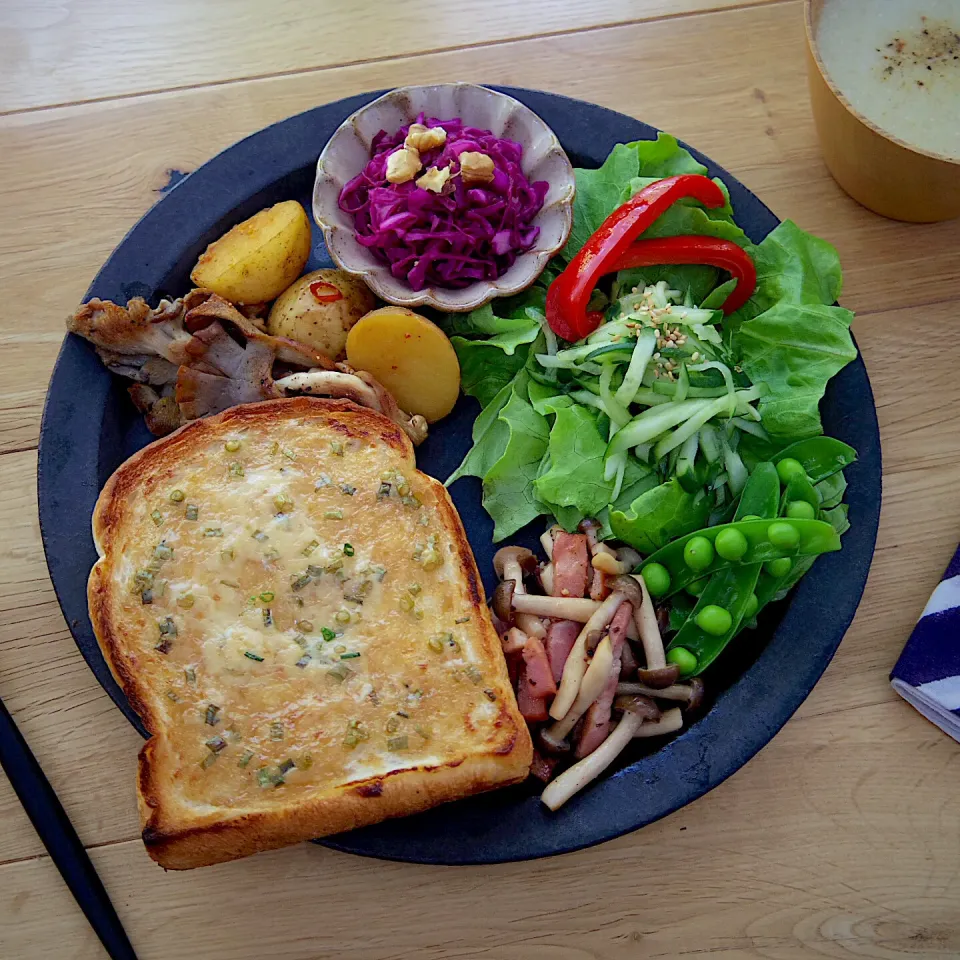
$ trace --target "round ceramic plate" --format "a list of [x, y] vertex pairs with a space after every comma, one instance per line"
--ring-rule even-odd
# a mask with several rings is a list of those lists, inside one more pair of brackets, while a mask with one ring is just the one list
[[[844, 536], [842, 552], [822, 556], [789, 599], [771, 608], [755, 631], [743, 634], [708, 674], [709, 710], [668, 744], [646, 742], [603, 779], [554, 814], [539, 803], [537, 780], [440, 807], [427, 813], [366, 828], [322, 841], [340, 850], [391, 859], [448, 864], [487, 863], [545, 856], [595, 844], [650, 823], [699, 797], [736, 771], [773, 737], [809, 693], [833, 655], [853, 617], [866, 580], [877, 531], [881, 491], [881, 457], [875, 408], [865, 366], [859, 357], [832, 380], [821, 408], [826, 432], [856, 447], [860, 459], [847, 470], [850, 531]], [[203, 249], [226, 229], [266, 206], [293, 197], [309, 209], [317, 156], [340, 122], [379, 93], [368, 93], [322, 106], [267, 128], [229, 148], [181, 181], [128, 233], [85, 294], [122, 303], [139, 295], [151, 301], [184, 293], [190, 286], [188, 272]], [[152, 439], [126, 393], [126, 383], [108, 373], [89, 344], [76, 336], [66, 337], [52, 377], [42, 423], [39, 452], [39, 505], [43, 541], [53, 585], [75, 640], [97, 678], [127, 717], [144, 733], [101, 656], [87, 615], [86, 580], [96, 556], [89, 523], [97, 494], [116, 466]], [[656, 137], [656, 129], [610, 110], [548, 93], [503, 88], [537, 112], [557, 134], [575, 166], [599, 167], [615, 143]], [[479, 408], [474, 399], [462, 398], [451, 415], [436, 425], [417, 455], [419, 469], [443, 480], [456, 467], [471, 444], [471, 426]], [[492, 523], [481, 507], [479, 482], [465, 478], [451, 489], [489, 592], [492, 585]], [[737, 220], [756, 243], [779, 223], [774, 214], [732, 176], [693, 149], [693, 154], [728, 185]], [[331, 265], [317, 228], [308, 269]], [[512, 540], [534, 547], [542, 522]]]

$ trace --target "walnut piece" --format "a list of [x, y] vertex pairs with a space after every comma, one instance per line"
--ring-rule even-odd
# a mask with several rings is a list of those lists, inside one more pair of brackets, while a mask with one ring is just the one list
[[416, 150], [408, 147], [404, 147], [397, 150], [388, 157], [386, 173], [386, 178], [388, 182], [400, 184], [412, 180], [422, 166], [419, 154]]
[[450, 167], [441, 168], [431, 167], [420, 177], [416, 181], [417, 186], [438, 194], [442, 192], [451, 175]]
[[404, 144], [407, 148], [412, 148], [422, 153], [434, 148], [441, 146], [446, 142], [447, 136], [445, 129], [441, 127], [429, 128], [419, 123], [415, 123], [410, 125]]
[[492, 158], [480, 152], [468, 151], [461, 154], [459, 158], [461, 178], [465, 186], [489, 183], [493, 181], [495, 168]]

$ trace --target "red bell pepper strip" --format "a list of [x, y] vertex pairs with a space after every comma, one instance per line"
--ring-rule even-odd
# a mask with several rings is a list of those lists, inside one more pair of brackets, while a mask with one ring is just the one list
[[605, 274], [633, 268], [660, 265], [704, 264], [717, 267], [730, 273], [737, 281], [737, 285], [722, 305], [724, 314], [730, 314], [744, 305], [756, 288], [757, 277], [755, 265], [747, 252], [735, 243], [717, 238], [699, 235], [682, 235], [669, 237], [634, 241], [625, 252], [605, 266]]
[[718, 207], [726, 204], [726, 198], [719, 186], [705, 176], [686, 174], [660, 180], [641, 190], [612, 213], [590, 237], [568, 266], [551, 284], [546, 298], [546, 316], [551, 329], [564, 340], [575, 341], [583, 338], [599, 326], [603, 318], [601, 313], [586, 311], [589, 299], [598, 281], [607, 271], [605, 267], [625, 253], [631, 243], [677, 200], [691, 196], [708, 207]]

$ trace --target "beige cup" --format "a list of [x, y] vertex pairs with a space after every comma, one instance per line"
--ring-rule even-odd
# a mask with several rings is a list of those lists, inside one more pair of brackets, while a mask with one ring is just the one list
[[919, 222], [941, 221], [960, 216], [960, 160], [916, 148], [884, 132], [854, 109], [829, 78], [817, 48], [817, 29], [825, 0], [805, 0], [805, 17], [808, 46], [808, 71], [812, 110], [826, 165], [840, 186], [859, 203], [884, 216], [899, 220]]

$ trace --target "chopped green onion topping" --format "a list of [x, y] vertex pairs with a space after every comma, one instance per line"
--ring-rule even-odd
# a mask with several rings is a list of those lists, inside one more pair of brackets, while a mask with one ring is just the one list
[[343, 511], [338, 508], [325, 511], [324, 516], [325, 519], [336, 519], [338, 520], [343, 518]]
[[326, 641], [332, 641], [337, 635], [335, 631], [328, 627], [325, 626], [321, 628], [321, 634], [325, 642]]
[[146, 589], [141, 592], [141, 601], [142, 605], [149, 605], [153, 603], [153, 591], [150, 589]]
[[464, 672], [467, 677], [472, 683], [477, 684], [482, 681], [482, 674], [476, 666], [472, 664], [468, 664], [464, 669]]
[[225, 442], [224, 447], [226, 451], [231, 453], [236, 452], [240, 449], [241, 445], [240, 440], [232, 439]]
[[319, 477], [315, 484], [315, 490], [318, 490], [324, 487], [332, 485], [332, 481], [328, 474], [322, 473]]
[[194, 667], [188, 665], [184, 670], [185, 679], [187, 683], [192, 684], [196, 684], [197, 680], [196, 672]]
[[343, 624], [348, 624], [351, 620], [351, 615], [349, 611], [345, 609], [340, 609], [337, 614], [335, 618], [338, 623]]
[[256, 662], [264, 662], [264, 657], [261, 656], [249, 650], [244, 652], [244, 656], [249, 659]]
[[494, 690], [487, 688], [483, 692], [486, 697], [491, 701], [497, 701], [497, 695]]
[[184, 609], [189, 609], [193, 607], [195, 602], [195, 597], [190, 593], [180, 595], [177, 600], [177, 605]]
[[352, 485], [348, 483], [341, 483], [340, 488], [341, 492], [346, 495], [351, 496], [355, 495], [357, 491], [357, 487]]
[[341, 644], [337, 644], [334, 648], [334, 652], [338, 654], [342, 654], [346, 653], [347, 649], [345, 645]]
[[172, 502], [177, 503], [181, 502], [185, 499], [185, 495], [183, 491], [179, 489], [174, 489], [169, 495], [169, 500]]
[[257, 529], [252, 535], [253, 539], [254, 539], [261, 543], [266, 541], [269, 539], [268, 535], [261, 530]]
[[262, 615], [264, 627], [272, 627], [274, 624], [271, 608], [263, 608]]
[[289, 512], [294, 507], [293, 500], [285, 493], [280, 493], [274, 496], [274, 504], [277, 510], [281, 513]]
[[243, 768], [247, 767], [254, 755], [253, 752], [248, 750], [242, 756], [238, 762], [238, 767]]
[[406, 719], [409, 719], [409, 714], [403, 711], [399, 710], [395, 713], [399, 716]]
[[154, 558], [161, 561], [165, 561], [173, 558], [174, 554], [174, 549], [162, 541], [154, 549], [153, 554]]
[[235, 552], [232, 548], [228, 548], [221, 551], [220, 555], [223, 562], [228, 562], [233, 560], [235, 556]]
[[390, 717], [387, 721], [385, 726], [386, 732], [391, 733], [396, 732], [399, 728], [399, 720], [395, 717]]
[[236, 581], [221, 579], [219, 582], [224, 585], [230, 587], [234, 589], [240, 589], [240, 584]]
[[353, 671], [351, 670], [342, 663], [339, 663], [327, 672], [327, 676], [339, 683], [341, 683], [353, 675]]
[[233, 462], [229, 464], [228, 471], [231, 476], [238, 478], [243, 478], [245, 475], [244, 466], [239, 462]]
[[301, 658], [296, 661], [295, 666], [302, 669], [306, 667], [310, 660], [312, 659], [309, 654], [304, 654]]
[[223, 536], [223, 532], [222, 528], [218, 527], [209, 527], [205, 529], [204, 534], [205, 537], [209, 537], [218, 538]]
[[458, 618], [454, 621], [457, 625], [466, 623], [471, 620], [471, 616], [466, 616]]
[[179, 634], [173, 618], [168, 616], [162, 621], [158, 621], [158, 627], [161, 635], [164, 636], [175, 637]]
[[279, 771], [281, 775], [285, 775], [290, 771], [296, 768], [296, 763], [292, 759], [288, 758], [279, 765]]
[[292, 450], [288, 448], [283, 448], [282, 453], [284, 457], [292, 461], [296, 461], [296, 453]]
[[377, 501], [389, 498], [392, 490], [391, 484], [385, 482], [381, 482], [377, 492], [376, 497]]
[[314, 625], [312, 621], [307, 619], [302, 619], [297, 622], [300, 629], [308, 633], [312, 633], [314, 629]]
[[313, 540], [305, 546], [300, 555], [307, 557], [311, 555], [320, 545], [318, 540]]
[[333, 441], [330, 445], [332, 454], [338, 456], [343, 456], [344, 452], [344, 447], [342, 442], [338, 441]]
[[301, 590], [311, 582], [312, 578], [309, 573], [304, 572], [303, 574], [295, 575], [291, 578], [291, 586], [292, 590], [297, 591]]
[[432, 732], [429, 727], [418, 725], [416, 725], [415, 728], [416, 733], [425, 740], [430, 740], [432, 737]]
[[343, 544], [342, 550], [344, 555], [351, 557], [355, 556], [355, 551], [353, 545], [347, 542]]
[[218, 735], [205, 741], [205, 744], [211, 751], [216, 753], [221, 751], [227, 747], [227, 740], [222, 736]]
[[212, 726], [216, 725], [218, 721], [218, 715], [221, 709], [219, 705], [213, 704], [212, 703], [207, 706], [205, 714], [205, 723]]
[[207, 769], [215, 763], [218, 758], [218, 753], [208, 753], [203, 759], [200, 764], [203, 769]]
[[312, 755], [308, 753], [302, 756], [299, 763], [299, 767], [304, 770], [312, 768], [313, 762]]
[[434, 652], [438, 653], [442, 652], [443, 648], [443, 643], [439, 638], [435, 637], [431, 637], [428, 641], [428, 648]]
[[263, 788], [280, 786], [283, 782], [283, 776], [267, 767], [262, 767], [257, 772], [258, 784]]
[[407, 750], [409, 746], [407, 735], [402, 735], [397, 737], [388, 738], [387, 743], [387, 749], [392, 752]]
[[399, 602], [400, 609], [407, 613], [412, 612], [414, 608], [414, 602], [412, 598], [408, 596], [401, 596]]
[[180, 701], [180, 699], [176, 693], [172, 690], [167, 690], [166, 695], [172, 702], [176, 703]]
[[276, 741], [284, 740], [284, 726], [282, 721], [272, 721], [270, 727], [270, 736], [271, 740]]
[[268, 603], [272, 602], [275, 598], [274, 592], [268, 590], [260, 593], [259, 598], [262, 602]]
[[190, 521], [194, 521], [198, 520], [199, 512], [198, 506], [192, 504], [185, 507], [185, 518]]
[[347, 652], [341, 654], [340, 659], [342, 660], [359, 658], [362, 655], [358, 652]]
[[150, 515], [154, 523], [158, 526], [163, 525], [164, 519], [162, 513], [158, 510], [154, 510]]
[[422, 588], [420, 584], [416, 582], [409, 584], [408, 589], [409, 594], [417, 595], [421, 592]]

